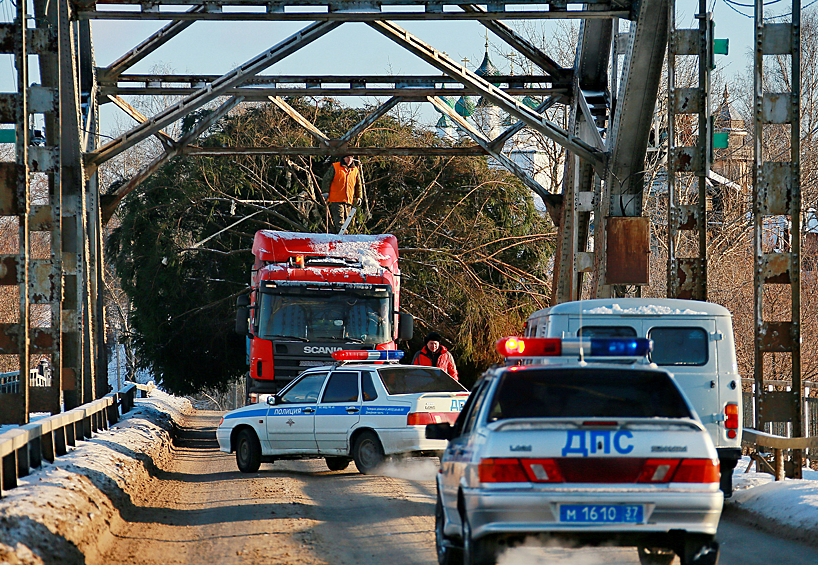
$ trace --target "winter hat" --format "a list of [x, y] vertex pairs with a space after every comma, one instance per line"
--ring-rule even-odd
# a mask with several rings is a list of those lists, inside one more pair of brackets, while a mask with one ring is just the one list
[[424, 340], [424, 344], [429, 342], [430, 341], [435, 341], [440, 342], [442, 341], [442, 337], [438, 332], [432, 331], [426, 336]]

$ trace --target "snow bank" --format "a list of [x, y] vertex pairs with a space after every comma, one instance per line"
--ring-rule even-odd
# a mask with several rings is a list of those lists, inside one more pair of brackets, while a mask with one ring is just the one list
[[[789, 479], [775, 481], [773, 475], [753, 471], [746, 473], [747, 468], [752, 462], [746, 455], [739, 462], [733, 474], [734, 492], [732, 498], [726, 501], [726, 505], [749, 513], [751, 522], [756, 526], [779, 533], [784, 531], [796, 534], [796, 538], [814, 544], [818, 543], [818, 472], [805, 467], [802, 480]], [[751, 469], [756, 469], [753, 462]]]
[[41, 468], [18, 480], [18, 487], [4, 492], [0, 502], [0, 563], [12, 565], [73, 564], [97, 563], [107, 541], [111, 523], [119, 518], [119, 513], [131, 505], [131, 497], [150, 480], [155, 465], [170, 456], [170, 429], [191, 408], [188, 400], [172, 397], [155, 388], [148, 399], [137, 399], [135, 408], [109, 430], [101, 431], [89, 440], [80, 442], [52, 464], [45, 462]]

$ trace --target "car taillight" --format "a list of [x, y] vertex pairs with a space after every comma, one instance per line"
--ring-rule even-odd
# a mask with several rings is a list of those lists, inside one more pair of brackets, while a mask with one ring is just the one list
[[678, 468], [672, 478], [672, 482], [697, 483], [718, 483], [720, 479], [720, 468], [718, 460], [704, 459], [682, 459]]
[[670, 482], [681, 460], [676, 459], [648, 459], [644, 464], [640, 475], [637, 482], [642, 483], [665, 483]]
[[725, 427], [727, 430], [727, 434], [730, 439], [736, 438], [738, 426], [738, 405], [734, 403], [728, 403], [725, 407]]
[[485, 483], [525, 482], [529, 482], [528, 476], [520, 460], [515, 458], [507, 458], [499, 459], [492, 458], [488, 459], [482, 459], [478, 468], [480, 482]]
[[455, 412], [421, 412], [417, 413], [409, 413], [407, 416], [407, 425], [413, 426], [430, 424], [448, 422], [453, 424], [459, 413]]
[[218, 427], [222, 427], [220, 426], [222, 425], [224, 421], [224, 417], [221, 417]]
[[525, 459], [521, 461], [528, 475], [528, 479], [532, 482], [564, 482], [564, 478], [556, 461], [552, 459]]

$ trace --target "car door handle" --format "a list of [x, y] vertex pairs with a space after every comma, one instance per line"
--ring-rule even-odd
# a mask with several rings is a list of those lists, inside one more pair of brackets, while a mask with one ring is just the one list
[[359, 408], [351, 407], [350, 407], [345, 410], [349, 413], [356, 413], [360, 411]]
[[306, 414], [310, 414], [315, 412], [315, 409], [313, 408], [303, 408], [302, 411], [302, 413]]

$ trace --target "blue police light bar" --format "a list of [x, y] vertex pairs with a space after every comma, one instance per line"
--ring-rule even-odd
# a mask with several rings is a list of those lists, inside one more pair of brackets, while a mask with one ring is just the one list
[[570, 339], [548, 338], [532, 338], [509, 337], [497, 341], [497, 351], [505, 358], [526, 358], [552, 356], [622, 357], [644, 357], [652, 351], [653, 341], [645, 338], [580, 338]]
[[331, 354], [332, 358], [338, 361], [396, 361], [403, 358], [404, 352], [400, 350], [391, 350], [387, 351], [375, 350], [338, 350]]

